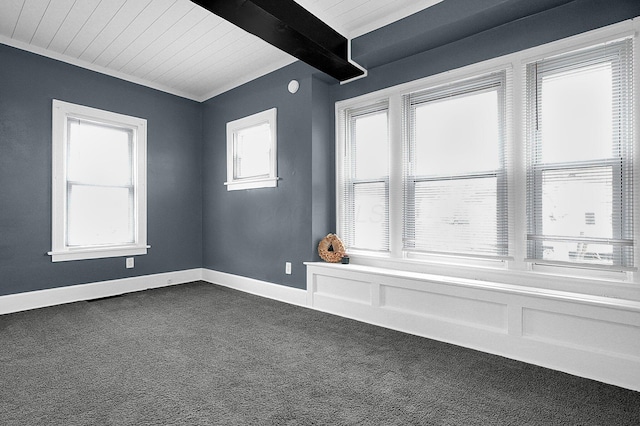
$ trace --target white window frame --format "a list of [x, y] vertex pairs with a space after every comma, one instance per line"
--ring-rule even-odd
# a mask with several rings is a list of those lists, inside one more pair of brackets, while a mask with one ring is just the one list
[[[571, 56], [567, 59], [561, 55], [560, 60], [566, 61], [560, 67], [556, 64], [552, 72], [546, 70], [538, 72], [537, 61], [526, 64], [527, 95], [526, 104], [528, 121], [527, 140], [529, 156], [527, 170], [530, 185], [528, 189], [529, 249], [529, 261], [535, 264], [579, 266], [583, 268], [610, 269], [626, 269], [626, 263], [633, 263], [633, 258], [629, 255], [628, 248], [633, 249], [633, 240], [630, 236], [634, 224], [623, 219], [623, 212], [632, 200], [628, 190], [623, 188], [633, 187], [633, 181], [629, 186], [628, 177], [632, 172], [633, 150], [628, 150], [628, 127], [619, 122], [621, 118], [625, 121], [622, 113], [614, 114], [614, 128], [620, 129], [616, 140], [612, 140], [618, 150], [609, 157], [596, 160], [569, 161], [545, 163], [536, 154], [542, 147], [544, 142], [536, 129], [538, 125], [538, 87], [541, 81], [541, 75], [564, 72], [572, 67], [584, 68], [596, 62], [600, 63], [609, 62], [619, 67], [627, 64], [618, 61], [616, 53], [626, 51], [626, 45], [612, 43], [606, 46], [598, 45], [593, 49], [579, 50], [581, 57]], [[543, 207], [542, 190], [542, 177], [545, 172], [579, 170], [597, 167], [603, 169], [607, 168], [611, 170], [613, 192], [621, 195], [613, 197], [613, 238], [588, 238], [582, 242], [587, 241], [594, 243], [611, 244], [614, 251], [614, 264], [610, 266], [600, 264], [584, 262], [580, 264], [566, 261], [552, 261], [543, 258], [541, 242], [545, 240], [580, 242], [580, 237], [544, 235], [542, 227], [542, 218], [538, 211]], [[626, 92], [612, 95], [619, 98], [621, 110], [628, 111], [627, 105], [632, 101]], [[624, 84], [630, 84], [624, 71], [620, 71]], [[615, 263], [615, 258], [620, 261], [621, 265]]]
[[[146, 183], [147, 175], [146, 169], [147, 159], [147, 120], [53, 99], [52, 105], [52, 250], [48, 253], [54, 262], [140, 255], [146, 254], [149, 247], [147, 243], [147, 206]], [[130, 129], [133, 133], [133, 155], [134, 217], [134, 242], [130, 244], [122, 244], [87, 246], [68, 246], [67, 241], [67, 169], [68, 119], [78, 119]]]
[[[346, 243], [350, 245], [355, 238], [354, 228], [351, 224], [356, 221], [357, 214], [355, 210], [355, 189], [358, 185], [375, 183], [384, 185], [386, 194], [384, 209], [386, 216], [383, 221], [388, 237], [389, 233], [389, 209], [390, 211], [389, 188], [390, 180], [388, 175], [375, 178], [357, 179], [354, 175], [354, 170], [348, 170], [345, 166], [341, 170], [341, 180], [344, 184], [339, 187], [340, 201], [337, 205], [341, 212], [340, 215], [348, 219], [339, 222], [341, 226], [338, 229]], [[352, 121], [353, 117], [365, 117], [368, 115], [384, 112], [387, 116], [387, 122], [389, 119], [389, 105], [385, 102], [369, 104], [364, 108], [350, 108], [342, 111], [343, 115], [340, 119], [341, 132], [346, 137], [349, 142], [343, 148], [342, 156], [348, 163], [352, 163], [355, 152], [355, 145], [352, 140], [356, 130], [352, 126]], [[381, 249], [362, 249], [362, 251], [372, 255], [387, 255], [390, 249], [387, 242], [387, 246]]]
[[[407, 158], [403, 164], [405, 171], [404, 186], [405, 196], [404, 227], [404, 256], [408, 258], [418, 258], [425, 255], [465, 256], [471, 258], [481, 258], [498, 260], [508, 258], [508, 241], [509, 229], [506, 216], [496, 210], [496, 254], [477, 255], [448, 252], [439, 252], [427, 249], [419, 249], [414, 246], [415, 219], [416, 213], [415, 196], [408, 198], [408, 194], [414, 194], [417, 183], [425, 182], [462, 181], [468, 178], [495, 178], [497, 204], [508, 211], [508, 198], [506, 177], [505, 140], [506, 142], [507, 116], [511, 114], [505, 104], [507, 75], [512, 74], [505, 69], [499, 71], [477, 76], [470, 79], [454, 81], [444, 86], [431, 87], [421, 91], [404, 94], [405, 111], [402, 119], [405, 120], [404, 143], [403, 149]], [[438, 101], [444, 97], [458, 97], [493, 89], [497, 90], [497, 100], [499, 137], [497, 141], [498, 153], [498, 167], [493, 170], [486, 170], [479, 172], [420, 176], [415, 174], [414, 166], [415, 158], [415, 142], [411, 134], [411, 121], [416, 107]], [[417, 99], [413, 100], [414, 95]]]
[[[229, 191], [260, 188], [277, 187], [277, 182], [279, 179], [277, 175], [277, 109], [274, 108], [232, 121], [227, 123], [226, 129], [227, 137], [227, 181], [224, 183]], [[265, 124], [269, 123], [271, 141], [270, 156], [265, 160], [269, 162], [269, 171], [268, 175], [244, 178], [236, 178], [235, 168], [236, 162], [236, 145], [237, 135], [239, 131]]]
[[[336, 212], [337, 230], [345, 226], [343, 218], [344, 210], [341, 206], [344, 170], [345, 136], [339, 120], [345, 109], [360, 108], [380, 102], [388, 102], [391, 141], [390, 200], [390, 252], [384, 255], [347, 250], [353, 264], [474, 279], [495, 283], [506, 283], [555, 290], [607, 295], [613, 297], [640, 297], [640, 273], [636, 272], [640, 264], [640, 250], [634, 250], [634, 268], [603, 268], [580, 265], [555, 265], [527, 259], [527, 196], [526, 162], [527, 154], [525, 117], [526, 113], [526, 64], [546, 58], [629, 37], [634, 37], [634, 122], [638, 122], [640, 115], [638, 90], [640, 54], [640, 17], [630, 20], [547, 44], [446, 72], [342, 101], [336, 102]], [[502, 259], [431, 254], [409, 255], [403, 253], [402, 228], [402, 180], [403, 162], [401, 146], [402, 137], [402, 95], [501, 70], [507, 71], [506, 101], [510, 108], [506, 118], [506, 145], [508, 193], [508, 229], [509, 255]], [[640, 189], [639, 180], [640, 170], [635, 170], [633, 185], [634, 209], [633, 226], [638, 229], [640, 218]], [[634, 165], [638, 165], [640, 142], [636, 124], [633, 136], [633, 148], [636, 154]]]

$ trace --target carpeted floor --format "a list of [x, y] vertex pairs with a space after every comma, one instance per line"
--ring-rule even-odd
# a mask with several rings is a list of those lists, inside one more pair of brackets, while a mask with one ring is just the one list
[[487, 354], [397, 332], [199, 282], [89, 302], [83, 302], [0, 316], [0, 425], [452, 425], [640, 425], [640, 393], [584, 379]]

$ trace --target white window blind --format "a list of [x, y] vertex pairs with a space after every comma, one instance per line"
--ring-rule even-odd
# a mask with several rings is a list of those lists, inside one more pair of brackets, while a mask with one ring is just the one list
[[633, 190], [632, 186], [633, 158], [633, 50], [632, 39], [627, 39], [527, 64], [527, 134], [528, 142], [527, 199], [528, 221], [528, 257], [538, 261], [606, 265], [621, 267], [633, 267]]
[[343, 216], [339, 234], [349, 249], [383, 252], [389, 252], [389, 129], [388, 104], [384, 102], [362, 108], [345, 110], [342, 117], [343, 127], [346, 142], [344, 156], [342, 199]]
[[410, 94], [404, 96], [404, 215], [403, 248], [406, 253], [422, 252], [478, 256], [501, 257], [508, 255], [507, 187], [505, 172], [505, 72], [499, 72], [477, 78]]

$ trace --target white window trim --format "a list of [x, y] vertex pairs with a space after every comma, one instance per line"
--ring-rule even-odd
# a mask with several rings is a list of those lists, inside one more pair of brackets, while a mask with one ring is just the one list
[[[560, 265], [527, 259], [526, 182], [526, 143], [524, 126], [525, 68], [527, 63], [631, 36], [635, 37], [634, 74], [635, 99], [634, 164], [638, 167], [634, 175], [634, 229], [639, 229], [640, 221], [640, 141], [637, 124], [640, 120], [640, 100], [638, 94], [640, 78], [640, 18], [636, 18], [547, 44], [407, 83], [337, 102], [335, 108], [337, 119], [343, 109], [360, 107], [386, 100], [390, 107], [390, 133], [394, 139], [401, 139], [401, 98], [403, 94], [500, 70], [507, 70], [511, 75], [511, 84], [507, 86], [507, 102], [511, 103], [507, 126], [506, 155], [510, 157], [511, 166], [507, 168], [509, 223], [509, 258], [495, 260], [436, 255], [408, 258], [402, 254], [402, 222], [396, 218], [402, 217], [401, 187], [402, 155], [392, 148], [390, 185], [391, 189], [390, 234], [390, 253], [386, 255], [374, 255], [364, 252], [348, 252], [353, 263], [386, 268], [431, 273], [529, 285], [535, 287], [602, 294], [613, 297], [640, 297], [640, 275], [637, 271], [640, 261], [640, 250], [634, 250], [634, 268], [583, 268], [579, 265]], [[342, 160], [344, 153], [344, 138], [336, 122], [336, 211], [337, 229], [341, 229], [342, 213]]]
[[[61, 101], [54, 99], [52, 105], [52, 250], [48, 253], [54, 262], [140, 255], [146, 254], [148, 249], [147, 240], [146, 154], [147, 124], [145, 119], [134, 117]], [[65, 237], [66, 233], [66, 191], [67, 121], [69, 117], [96, 121], [131, 128], [136, 133], [134, 169], [134, 180], [136, 188], [134, 200], [136, 207], [134, 243], [100, 246], [70, 247], [66, 245]]]
[[[227, 123], [226, 129], [227, 137], [227, 180], [224, 184], [229, 191], [260, 188], [277, 187], [277, 183], [279, 179], [277, 176], [277, 109], [274, 108], [232, 121]], [[271, 135], [271, 154], [269, 160], [270, 171], [268, 176], [255, 178], [234, 178], [234, 162], [235, 136], [238, 131], [265, 123], [269, 123]]]

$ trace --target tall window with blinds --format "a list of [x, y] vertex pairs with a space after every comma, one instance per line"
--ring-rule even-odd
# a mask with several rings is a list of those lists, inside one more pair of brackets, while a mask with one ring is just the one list
[[527, 179], [528, 243], [528, 257], [536, 261], [619, 267], [633, 267], [633, 190], [632, 186], [633, 144], [633, 76], [632, 41], [628, 39], [527, 64], [526, 74], [528, 159]]
[[344, 239], [348, 249], [384, 253], [389, 251], [389, 120], [387, 103], [379, 103], [362, 108], [343, 110], [342, 129], [345, 139], [343, 177], [341, 184], [342, 201], [341, 206], [343, 213], [340, 222], [339, 234]]
[[489, 257], [505, 257], [508, 252], [507, 187], [505, 172], [505, 72], [499, 72], [477, 78], [405, 95], [403, 99], [404, 141], [404, 215], [403, 248], [406, 253], [435, 253]]

